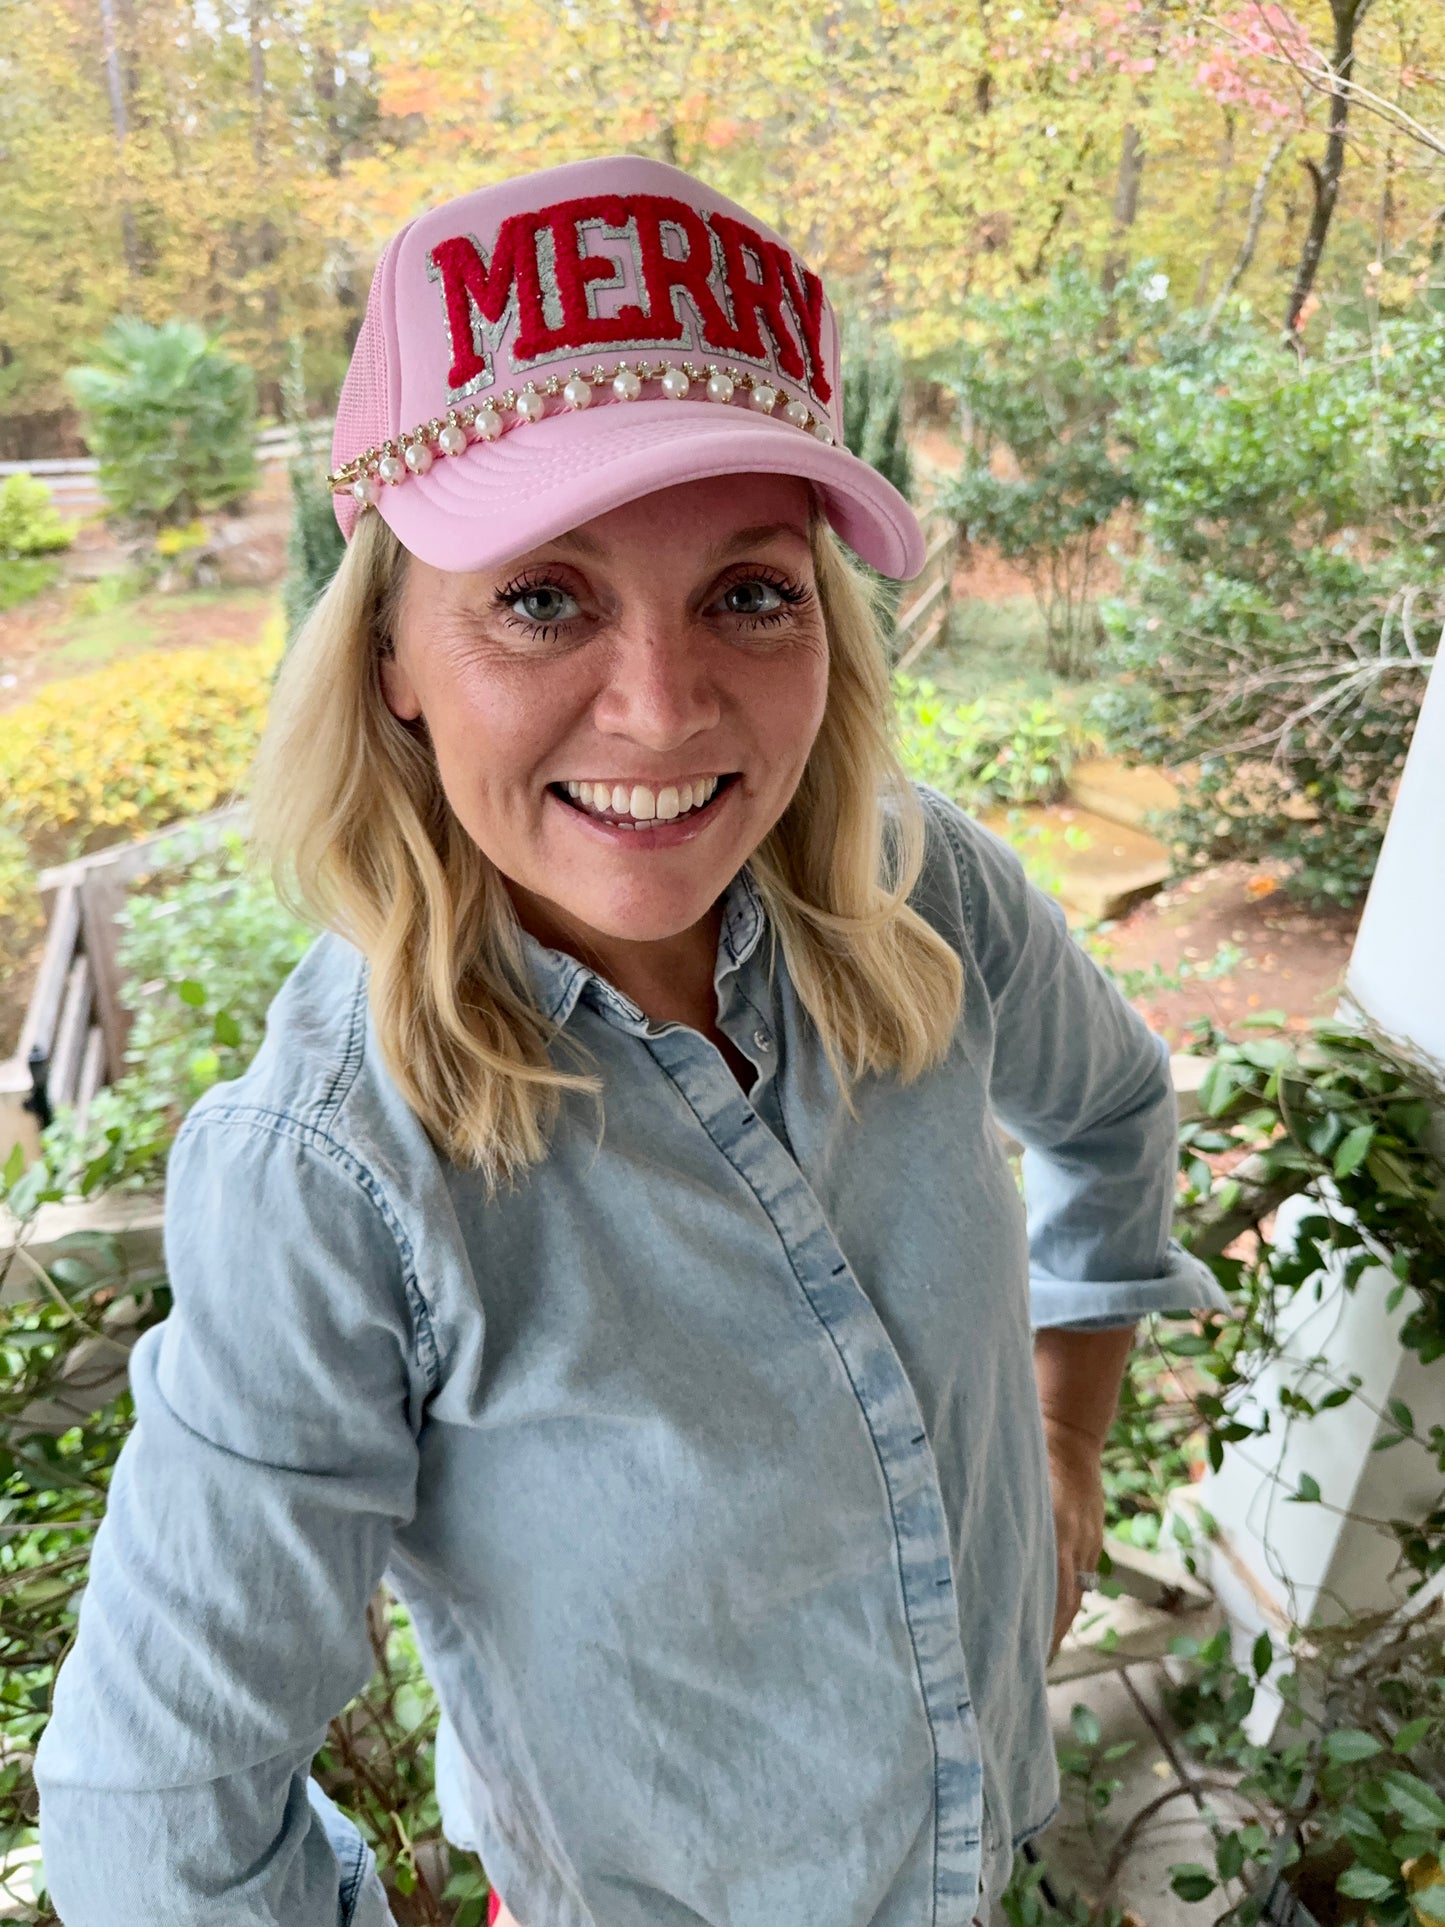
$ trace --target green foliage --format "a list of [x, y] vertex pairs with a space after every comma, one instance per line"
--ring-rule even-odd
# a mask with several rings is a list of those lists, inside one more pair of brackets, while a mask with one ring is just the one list
[[1167, 284], [1145, 264], [1107, 289], [1074, 262], [1056, 268], [1046, 283], [1007, 297], [975, 300], [970, 304], [963, 339], [948, 372], [971, 447], [967, 467], [941, 491], [940, 506], [957, 518], [967, 538], [994, 547], [1027, 574], [1044, 618], [1050, 667], [1057, 675], [1078, 676], [1090, 670], [1096, 653], [1097, 627], [1093, 598], [1106, 524], [1136, 492], [1127, 453], [1114, 425], [1151, 359], [1167, 314]]
[[1102, 609], [1115, 665], [1129, 674], [1114, 725], [1158, 761], [1199, 765], [1174, 829], [1184, 860], [1288, 858], [1290, 890], [1313, 902], [1354, 903], [1367, 887], [1445, 613], [1445, 451], [1437, 428], [1445, 407], [1445, 317], [1386, 321], [1373, 336], [1334, 334], [1310, 361], [1283, 353], [1270, 331], [1242, 316], [1209, 340], [1178, 334], [1117, 415], [1116, 433], [1130, 444], [1144, 543], [1126, 569], [1124, 593]]
[[66, 549], [74, 542], [77, 525], [63, 520], [55, 510], [50, 491], [42, 480], [17, 472], [0, 480], [0, 559], [12, 560], [42, 556]]
[[63, 521], [55, 511], [48, 487], [40, 480], [18, 472], [0, 480], [0, 614], [38, 596], [58, 578], [59, 570], [47, 557], [72, 545], [77, 525]]
[[254, 450], [255, 386], [251, 370], [221, 351], [217, 341], [192, 322], [172, 319], [157, 327], [132, 317], [120, 317], [109, 327], [93, 364], [72, 369], [67, 378], [81, 411], [88, 443], [99, 459], [101, 487], [114, 513], [150, 526], [188, 522], [197, 515], [236, 505], [256, 485], [257, 471]]
[[[1366, 1669], [1360, 1665], [1363, 1630], [1351, 1627], [1313, 1634], [1308, 1646], [1294, 1645], [1291, 1666], [1270, 1682], [1285, 1700], [1284, 1737], [1266, 1745], [1250, 1742], [1244, 1728], [1263, 1677], [1275, 1660], [1268, 1640], [1257, 1642], [1248, 1669], [1235, 1663], [1225, 1629], [1204, 1642], [1176, 1638], [1170, 1650], [1191, 1663], [1190, 1676], [1170, 1693], [1171, 1710], [1183, 1729], [1183, 1743], [1207, 1768], [1227, 1777], [1233, 1806], [1253, 1807], [1258, 1817], [1241, 1824], [1216, 1824], [1214, 1867], [1190, 1863], [1173, 1868], [1173, 1890], [1185, 1901], [1226, 1900], [1225, 1884], [1243, 1879], [1260, 1888], [1263, 1863], [1290, 1868], [1292, 1883], [1310, 1892], [1312, 1910], [1324, 1918], [1320, 1896], [1338, 1895], [1329, 1917], [1351, 1914], [1349, 1899], [1369, 1901], [1369, 1916], [1381, 1927], [1425, 1927], [1445, 1893], [1439, 1862], [1445, 1847], [1445, 1806], [1437, 1787], [1445, 1742], [1445, 1662], [1438, 1631], [1417, 1632], [1394, 1643]], [[1258, 1897], [1230, 1915], [1242, 1924], [1260, 1917]]]
[[335, 514], [331, 495], [303, 461], [296, 461], [290, 471], [292, 513], [287, 546], [287, 572], [281, 589], [288, 644], [330, 581], [346, 548]]
[[[240, 1075], [260, 1045], [270, 1002], [316, 935], [282, 908], [269, 884], [248, 873], [242, 835], [230, 831], [216, 852], [149, 879], [145, 895], [138, 887], [115, 917], [122, 931], [117, 950], [122, 1002], [133, 1014], [124, 1075], [94, 1095], [82, 1124], [71, 1106], [62, 1106], [42, 1136], [42, 1153], [54, 1183], [69, 1191], [90, 1171], [111, 1189], [110, 1159], [126, 1157], [125, 1187], [140, 1188], [162, 1177], [170, 1142], [193, 1101], [212, 1083]], [[135, 1145], [150, 1144], [150, 1155], [137, 1163]]]
[[843, 320], [840, 343], [842, 364], [844, 442], [848, 449], [882, 474], [906, 498], [912, 491], [911, 461], [903, 423], [904, 375], [902, 360], [891, 336], [850, 316]]
[[941, 790], [971, 811], [1049, 801], [1061, 794], [1073, 764], [1088, 744], [1088, 737], [1072, 716], [1048, 699], [1002, 689], [989, 699], [963, 703], [944, 696], [931, 681], [904, 676], [894, 678], [900, 755], [908, 774]]

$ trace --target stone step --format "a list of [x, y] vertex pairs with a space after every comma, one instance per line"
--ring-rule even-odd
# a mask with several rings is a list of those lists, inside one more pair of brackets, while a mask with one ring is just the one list
[[1067, 783], [1069, 799], [1079, 807], [1131, 829], [1144, 830], [1151, 814], [1172, 811], [1179, 803], [1179, 788], [1163, 771], [1148, 765], [1131, 765], [1114, 758], [1093, 758], [1076, 764]]
[[1014, 844], [1040, 883], [1052, 892], [1077, 919], [1094, 921], [1118, 917], [1139, 900], [1158, 891], [1171, 874], [1171, 858], [1165, 846], [1152, 837], [1093, 812], [1070, 805], [1036, 806], [989, 813], [983, 821]]

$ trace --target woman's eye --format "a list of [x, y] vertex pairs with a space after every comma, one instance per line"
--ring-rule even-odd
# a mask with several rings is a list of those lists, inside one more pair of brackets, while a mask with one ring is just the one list
[[575, 598], [556, 585], [545, 584], [523, 589], [507, 599], [509, 607], [529, 620], [541, 626], [567, 621], [580, 614], [580, 607]]
[[770, 615], [784, 606], [785, 598], [777, 585], [761, 579], [749, 579], [734, 583], [724, 593], [723, 602], [729, 613], [745, 616]]

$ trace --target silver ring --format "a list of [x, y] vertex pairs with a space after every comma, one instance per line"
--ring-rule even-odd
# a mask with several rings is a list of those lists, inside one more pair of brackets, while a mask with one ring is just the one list
[[1076, 1570], [1074, 1577], [1077, 1586], [1083, 1591], [1097, 1590], [1101, 1581], [1101, 1575], [1099, 1570]]

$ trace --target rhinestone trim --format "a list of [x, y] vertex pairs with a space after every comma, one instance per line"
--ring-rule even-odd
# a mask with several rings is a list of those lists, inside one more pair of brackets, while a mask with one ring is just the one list
[[[631, 372], [644, 384], [681, 372], [706, 397], [709, 378], [723, 375], [733, 384], [728, 398], [714, 405], [730, 406], [732, 393], [766, 389], [775, 397], [765, 410], [829, 444], [835, 440], [829, 423], [808, 409], [805, 420], [797, 421], [776, 404], [785, 397], [775, 381], [734, 366], [632, 360], [585, 370], [574, 366], [566, 378], [554, 373], [539, 384], [531, 381], [478, 402], [468, 402], [361, 453], [326, 476], [331, 492], [352, 492], [362, 509], [374, 504], [383, 486], [396, 486], [415, 472], [406, 459], [410, 448], [424, 447], [430, 457], [446, 459], [448, 452], [438, 439], [446, 428], [461, 428], [467, 436], [466, 444], [454, 452], [463, 455], [475, 440], [488, 441], [547, 414], [546, 401], [562, 396], [566, 380], [578, 379], [597, 389], [612, 383], [619, 374]], [[649, 398], [641, 393], [634, 397], [614, 396], [619, 405]], [[579, 412], [565, 400], [563, 409], [549, 412]], [[789, 401], [784, 405], [796, 411], [803, 404]], [[663, 389], [653, 399], [667, 399]]]

